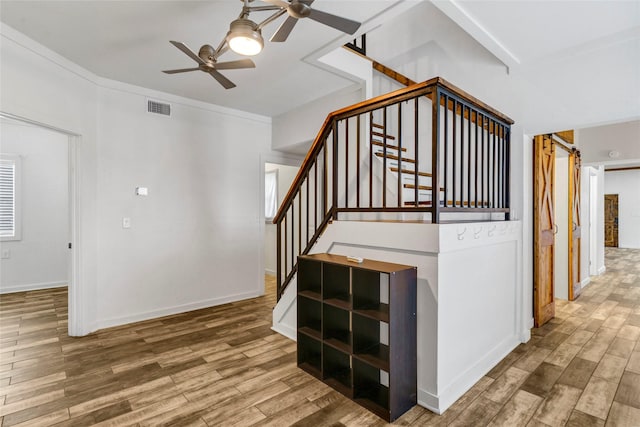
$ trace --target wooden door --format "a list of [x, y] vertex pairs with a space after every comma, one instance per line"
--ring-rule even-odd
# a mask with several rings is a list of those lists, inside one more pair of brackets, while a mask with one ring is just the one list
[[605, 195], [605, 246], [610, 247], [618, 247], [618, 195], [608, 194], [610, 195]]
[[568, 250], [569, 258], [568, 274], [569, 284], [568, 296], [570, 301], [574, 300], [580, 295], [581, 289], [580, 266], [580, 250], [581, 228], [580, 193], [580, 189], [581, 161], [580, 152], [574, 148], [569, 156], [569, 186], [568, 190], [569, 200], [569, 227], [568, 242], [569, 246]]
[[550, 135], [541, 135], [534, 138], [534, 219], [534, 323], [535, 327], [539, 327], [555, 316], [554, 289], [554, 243], [555, 239], [554, 214], [555, 149], [554, 143]]

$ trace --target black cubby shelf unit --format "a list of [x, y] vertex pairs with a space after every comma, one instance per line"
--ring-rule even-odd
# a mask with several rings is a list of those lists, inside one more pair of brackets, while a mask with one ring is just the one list
[[393, 421], [416, 404], [417, 391], [416, 338], [416, 293], [417, 267], [369, 260], [359, 263], [349, 262], [345, 256], [328, 254], [298, 256], [298, 313], [298, 366], [387, 421]]

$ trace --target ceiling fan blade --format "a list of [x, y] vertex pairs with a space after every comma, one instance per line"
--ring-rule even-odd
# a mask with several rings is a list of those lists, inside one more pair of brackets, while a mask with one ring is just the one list
[[187, 72], [200, 70], [199, 69], [198, 67], [195, 68], [176, 69], [170, 70], [164, 70], [161, 72], [168, 74], [174, 74]]
[[291, 3], [281, 0], [263, 0], [264, 2], [278, 7], [287, 8], [290, 4]]
[[345, 18], [334, 15], [314, 9], [312, 9], [309, 18], [349, 34], [353, 34], [357, 31], [361, 24], [362, 23]]
[[252, 60], [247, 58], [248, 59], [242, 59], [240, 60], [217, 63], [214, 65], [215, 69], [219, 70], [234, 69], [255, 68], [255, 64]]
[[209, 73], [212, 77], [216, 79], [225, 89], [228, 89], [236, 87], [236, 85], [216, 70], [210, 70]]
[[192, 51], [184, 44], [180, 42], [174, 41], [170, 41], [171, 45], [172, 44], [199, 64], [204, 64], [204, 61], [196, 54]]
[[289, 16], [288, 16], [286, 20], [282, 23], [278, 29], [273, 35], [270, 40], [272, 42], [282, 42], [286, 41], [286, 40], [293, 29], [298, 20], [299, 19]]

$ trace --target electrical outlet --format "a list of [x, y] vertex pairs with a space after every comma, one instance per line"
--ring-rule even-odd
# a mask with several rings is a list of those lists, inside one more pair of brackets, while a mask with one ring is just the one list
[[127, 217], [124, 217], [122, 220], [122, 228], [127, 229], [131, 227], [131, 219]]
[[11, 255], [11, 251], [8, 249], [3, 249], [1, 252], [1, 259], [10, 259]]

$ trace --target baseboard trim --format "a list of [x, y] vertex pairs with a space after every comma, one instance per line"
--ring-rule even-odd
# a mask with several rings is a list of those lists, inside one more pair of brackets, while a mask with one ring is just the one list
[[591, 281], [590, 277], [588, 277], [581, 281], [581, 288], [584, 289]]
[[276, 276], [276, 272], [270, 269], [265, 269], [265, 274], [271, 276]]
[[7, 294], [12, 293], [32, 291], [46, 289], [56, 288], [67, 287], [68, 283], [67, 281], [61, 281], [57, 282], [48, 282], [29, 284], [19, 285], [0, 288], [0, 294]]
[[257, 297], [263, 294], [259, 292], [255, 291], [237, 294], [201, 301], [163, 308], [156, 310], [138, 313], [133, 315], [123, 316], [100, 320], [97, 323], [97, 330], [116, 326], [143, 321], [176, 314], [212, 307], [228, 303]]
[[606, 266], [603, 266], [598, 269], [598, 275], [600, 275], [606, 272]]
[[443, 414], [442, 413], [439, 408], [439, 401], [438, 397], [431, 393], [425, 390], [419, 388], [417, 395], [417, 404], [439, 415]]
[[273, 324], [271, 328], [271, 330], [280, 334], [294, 341], [297, 341], [297, 331], [294, 329], [286, 325], [282, 324]]
[[520, 344], [519, 338], [515, 335], [504, 340], [497, 345], [475, 364], [452, 380], [449, 384], [445, 386], [437, 396], [427, 393], [419, 393], [419, 397], [427, 408], [439, 414], [443, 413], [476, 383], [503, 359], [507, 355]]

